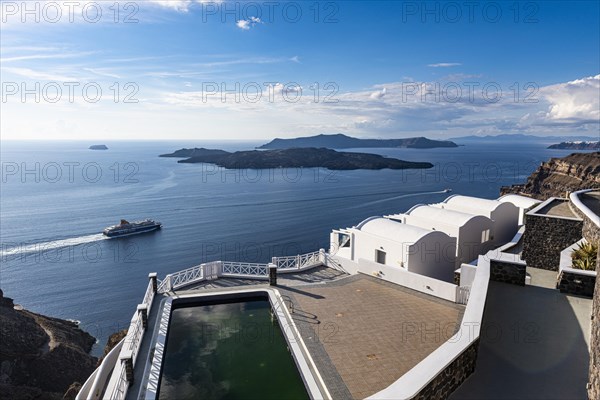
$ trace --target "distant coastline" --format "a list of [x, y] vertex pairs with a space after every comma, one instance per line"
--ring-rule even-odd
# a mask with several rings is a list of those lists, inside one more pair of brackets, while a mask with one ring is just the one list
[[563, 142], [556, 144], [550, 145], [547, 149], [556, 149], [579, 150], [600, 150], [600, 141], [568, 141], [567, 142]]
[[419, 149], [442, 148], [451, 148], [458, 147], [456, 143], [449, 141], [432, 140], [424, 137], [420, 137], [396, 139], [363, 139], [351, 137], [343, 134], [333, 134], [331, 135], [321, 134], [315, 136], [285, 139], [277, 138], [268, 143], [258, 147], [258, 149], [277, 149], [306, 148], [310, 147], [335, 149], [358, 148], [410, 148]]

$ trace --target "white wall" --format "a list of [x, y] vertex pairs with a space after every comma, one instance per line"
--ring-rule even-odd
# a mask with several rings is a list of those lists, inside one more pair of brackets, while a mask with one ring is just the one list
[[494, 222], [494, 241], [496, 245], [501, 245], [511, 241], [511, 240], [518, 231], [519, 223], [519, 209], [511, 203], [503, 203], [492, 212], [490, 217]]
[[375, 250], [380, 250], [386, 252], [386, 265], [401, 268], [408, 268], [408, 249], [414, 243], [410, 242], [404, 243], [368, 233], [358, 230], [353, 230], [354, 236], [354, 260], [363, 259], [370, 261], [375, 262]]
[[357, 264], [359, 272], [380, 278], [381, 279], [424, 293], [450, 301], [456, 302], [456, 285], [425, 276], [414, 273], [401, 269], [379, 264], [363, 259], [359, 259]]
[[408, 271], [448, 282], [452, 282], [455, 268], [456, 242], [456, 238], [451, 237], [442, 232], [431, 232], [409, 248], [408, 257]]
[[460, 228], [460, 233], [458, 238], [456, 267], [459, 267], [463, 263], [469, 263], [478, 258], [478, 256], [487, 253], [493, 246], [493, 241], [491, 240], [482, 243], [482, 235], [489, 230], [489, 238], [493, 233], [493, 223], [489, 218], [482, 216], [478, 216], [469, 221], [464, 226]]
[[477, 259], [479, 255], [484, 254], [493, 247], [493, 242], [489, 241], [485, 243], [481, 244], [482, 232], [486, 230], [490, 230], [490, 235], [493, 235], [493, 222], [488, 218], [484, 216], [475, 216], [463, 226], [458, 226], [440, 221], [435, 221], [421, 217], [403, 214], [401, 218], [390, 218], [394, 220], [400, 220], [405, 223], [426, 229], [439, 231], [457, 239], [455, 268], [459, 268], [462, 263], [467, 263]]

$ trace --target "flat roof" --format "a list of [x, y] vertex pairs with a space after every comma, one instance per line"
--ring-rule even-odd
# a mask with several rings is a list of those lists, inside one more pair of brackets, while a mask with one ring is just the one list
[[535, 210], [535, 214], [540, 215], [545, 215], [557, 217], [574, 218], [580, 218], [571, 209], [569, 205], [569, 201], [565, 199], [553, 198], [546, 202], [544, 206], [537, 210]]

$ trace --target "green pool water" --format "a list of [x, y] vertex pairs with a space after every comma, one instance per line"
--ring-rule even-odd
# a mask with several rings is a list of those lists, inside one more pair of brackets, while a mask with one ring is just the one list
[[277, 322], [271, 322], [270, 303], [266, 300], [243, 301], [234, 303], [196, 306], [174, 309], [172, 313], [163, 364], [161, 381], [159, 388], [159, 399], [167, 400], [202, 399], [272, 399], [276, 400], [293, 399], [309, 399], [308, 395], [281, 330]]

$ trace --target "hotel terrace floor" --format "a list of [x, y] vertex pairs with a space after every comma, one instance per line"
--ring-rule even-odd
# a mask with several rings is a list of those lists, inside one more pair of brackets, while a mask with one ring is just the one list
[[[375, 393], [391, 384], [442, 344], [457, 331], [465, 307], [429, 296], [365, 275], [350, 276], [326, 267], [318, 267], [304, 273], [280, 275], [277, 288], [287, 300], [286, 304], [333, 398], [363, 398]], [[265, 285], [265, 281], [220, 278], [216, 280], [178, 290], [177, 294], [200, 292], [204, 293], [217, 290], [243, 288], [249, 285]], [[147, 348], [150, 343], [143, 343], [142, 348]]]

